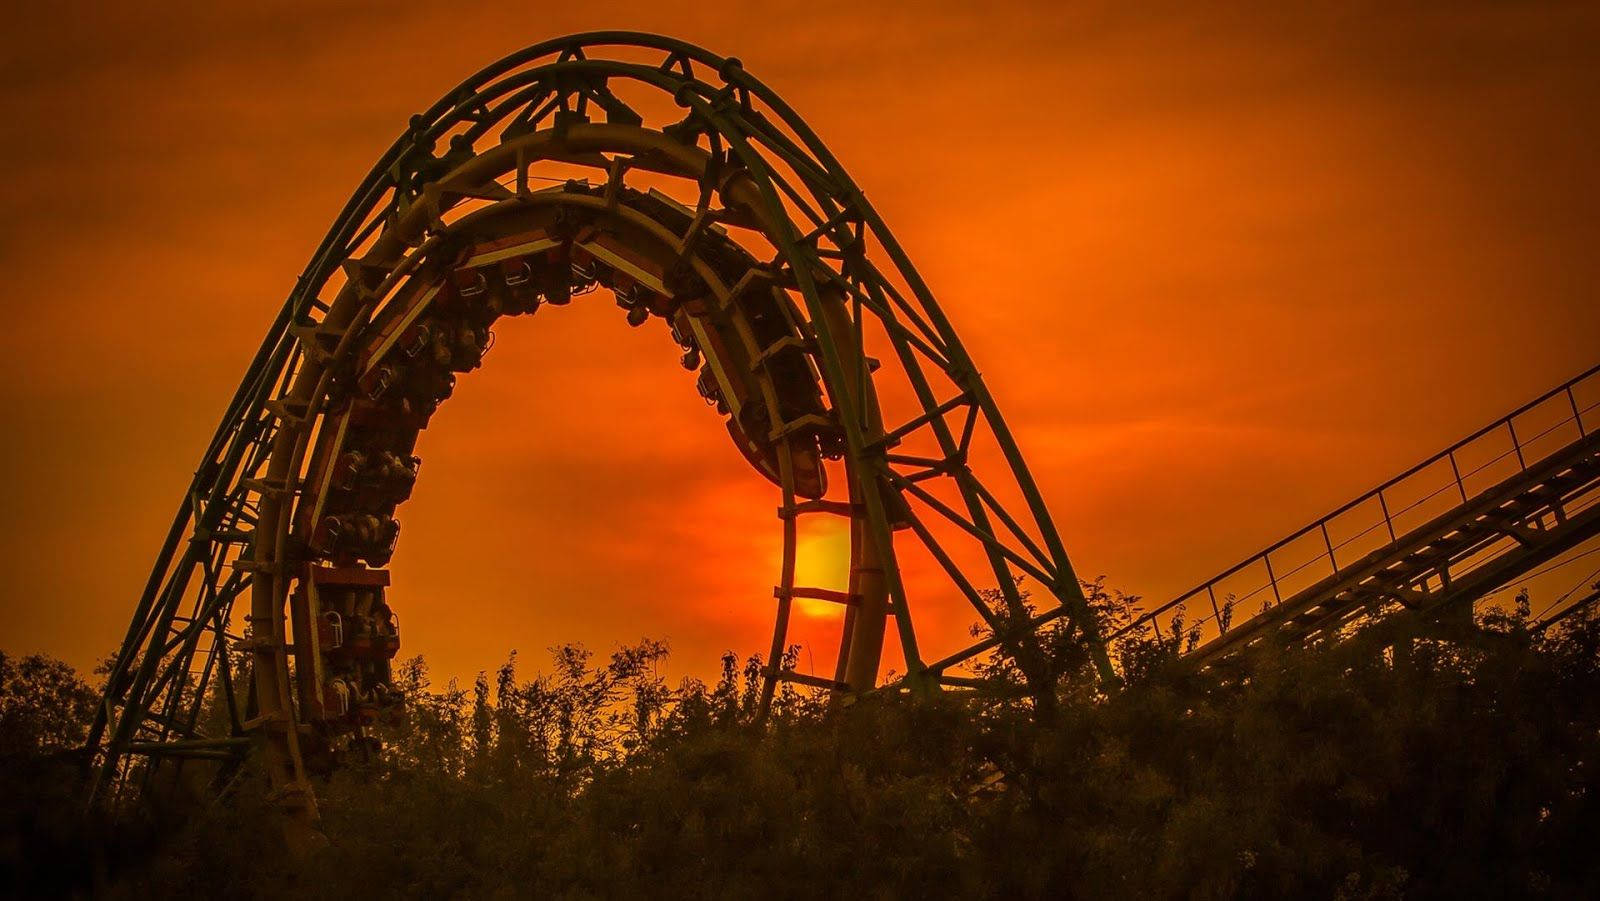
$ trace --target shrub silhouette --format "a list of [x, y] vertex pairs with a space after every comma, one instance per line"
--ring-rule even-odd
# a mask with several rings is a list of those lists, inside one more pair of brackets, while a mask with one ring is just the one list
[[[6, 858], [28, 892], [136, 897], [149, 895], [487, 897], [903, 897], [1596, 897], [1600, 882], [1591, 839], [1600, 823], [1600, 620], [1574, 616], [1547, 635], [1528, 629], [1524, 610], [1488, 614], [1449, 641], [1416, 634], [1388, 647], [1369, 637], [1277, 654], [1242, 672], [1190, 671], [1175, 663], [1184, 630], [1130, 634], [1116, 650], [1126, 684], [1108, 692], [1083, 678], [1088, 657], [1066, 623], [1044, 630], [1039, 645], [1056, 685], [1054, 716], [1040, 720], [1013, 664], [996, 656], [973, 668], [984, 688], [928, 698], [889, 690], [841, 704], [790, 688], [780, 693], [768, 723], [754, 722], [761, 660], [724, 656], [719, 680], [667, 685], [659, 674], [668, 649], [648, 640], [601, 658], [578, 646], [557, 647], [545, 674], [522, 678], [516, 657], [469, 687], [432, 685], [420, 657], [401, 667], [405, 715], [384, 728], [385, 754], [338, 769], [320, 789], [327, 846], [296, 862], [282, 851], [270, 804], [247, 777], [224, 803], [199, 803], [100, 828], [54, 833], [46, 843], [17, 829], [43, 797], [16, 794], [14, 760], [42, 760], [43, 748], [76, 734], [64, 718], [18, 712], [35, 737], [8, 737]], [[1136, 601], [1089, 584], [1090, 598], [1107, 621], [1126, 621]], [[84, 685], [55, 676], [5, 686], [41, 686], [39, 699], [83, 697]], [[46, 852], [79, 862], [53, 872], [39, 863]], [[65, 776], [52, 786], [57, 801], [70, 790]]]

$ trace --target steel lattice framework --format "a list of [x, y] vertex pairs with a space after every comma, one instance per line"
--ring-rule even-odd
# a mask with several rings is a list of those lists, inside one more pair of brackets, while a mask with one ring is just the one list
[[[385, 704], [398, 631], [384, 594], [398, 525], [393, 515], [417, 476], [416, 435], [462, 373], [479, 366], [495, 318], [563, 304], [594, 286], [610, 289], [632, 325], [664, 319], [740, 451], [779, 488], [783, 551], [763, 705], [783, 680], [843, 692], [875, 686], [890, 621], [914, 687], [960, 683], [952, 670], [997, 642], [981, 642], [931, 663], [922, 660], [901, 558], [914, 545], [999, 633], [1026, 673], [1032, 636], [1004, 624], [1027, 619], [1017, 581], [1026, 576], [1055, 601], [1035, 621], [1065, 616], [1087, 637], [1102, 676], [1111, 672], [1086, 602], [1042, 498], [990, 393], [927, 286], [859, 188], [801, 119], [736, 61], [660, 36], [608, 31], [536, 44], [479, 72], [412, 121], [346, 204], [277, 316], [202, 458], [138, 603], [91, 734], [102, 798], [114, 785], [143, 785], [193, 759], [231, 761], [258, 745], [273, 788], [291, 808], [316, 816], [308, 776]], [[838, 668], [831, 677], [780, 667], [796, 597], [846, 604]], [[797, 518], [839, 516], [850, 523], [850, 579], [846, 592], [796, 584]], [[1005, 598], [998, 613], [978, 590], [992, 584]], [[976, 472], [974, 445], [992, 448]]]

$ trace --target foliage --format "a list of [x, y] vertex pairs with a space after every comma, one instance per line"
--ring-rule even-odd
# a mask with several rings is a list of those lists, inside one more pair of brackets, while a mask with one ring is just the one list
[[35, 883], [55, 877], [55, 865], [82, 847], [87, 837], [83, 832], [76, 749], [82, 744], [98, 695], [68, 664], [38, 654], [17, 659], [0, 652], [0, 808], [6, 815], [0, 819], [0, 892], [8, 892], [8, 885]]
[[[926, 697], [892, 690], [841, 703], [791, 689], [780, 694], [765, 725], [756, 722], [762, 661], [726, 655], [717, 683], [666, 685], [659, 675], [667, 648], [648, 641], [601, 658], [579, 647], [557, 648], [546, 674], [521, 678], [515, 658], [469, 687], [431, 685], [420, 658], [402, 666], [407, 713], [384, 732], [385, 754], [344, 767], [319, 788], [327, 845], [294, 862], [255, 780], [244, 779], [227, 803], [185, 809], [160, 850], [129, 855], [127, 832], [86, 837], [83, 858], [109, 861], [75, 887], [110, 897], [181, 894], [236, 896], [569, 897], [1091, 897], [1095, 898], [1597, 896], [1600, 874], [1589, 839], [1600, 822], [1600, 619], [1575, 616], [1547, 635], [1528, 628], [1525, 607], [1449, 632], [1363, 637], [1263, 658], [1247, 669], [1191, 671], [1178, 662], [1185, 629], [1127, 630], [1113, 650], [1125, 684], [1111, 692], [1092, 687], [1082, 640], [1064, 623], [1041, 630], [1033, 665], [1051, 676], [1053, 715], [1045, 720], [1016, 664], [1002, 654], [977, 663], [978, 689]], [[1085, 592], [1105, 623], [1132, 624], [1135, 601], [1091, 582]]]
[[15, 659], [0, 652], [0, 758], [38, 756], [76, 747], [82, 743], [98, 694], [68, 664], [39, 655]]

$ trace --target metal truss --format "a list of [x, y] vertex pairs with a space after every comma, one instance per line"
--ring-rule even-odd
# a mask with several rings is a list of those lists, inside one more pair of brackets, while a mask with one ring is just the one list
[[[1107, 637], [1113, 642], [1143, 627], [1180, 646], [1193, 666], [1215, 665], [1265, 647], [1279, 647], [1338, 637], [1386, 620], [1428, 623], [1466, 615], [1493, 593], [1600, 535], [1600, 434], [1595, 427], [1600, 401], [1600, 369], [1597, 365], [1242, 562], [1147, 613]], [[1596, 601], [1596, 592], [1567, 593], [1533, 618], [1535, 627], [1545, 626]], [[1186, 613], [1193, 617], [1188, 626], [1172, 631], [1171, 616]], [[1161, 633], [1162, 618], [1169, 618], [1169, 633]]]
[[[1103, 677], [1112, 673], [1090, 611], [1040, 493], [990, 392], [928, 287], [864, 195], [803, 120], [736, 61], [660, 36], [605, 31], [533, 45], [482, 70], [414, 119], [347, 202], [283, 305], [202, 457], [136, 607], [88, 742], [97, 755], [99, 797], [168, 779], [228, 779], [245, 748], [258, 746], [274, 791], [308, 820], [317, 814], [308, 775], [340, 744], [361, 738], [366, 707], [381, 706], [384, 674], [399, 637], [383, 597], [395, 510], [417, 472], [410, 446], [457, 374], [477, 367], [493, 317], [529, 313], [596, 286], [610, 288], [632, 324], [664, 318], [740, 449], [778, 488], [783, 547], [763, 705], [782, 681], [846, 692], [876, 685], [886, 633], [892, 627], [912, 686], [932, 691], [965, 661], [1000, 644], [1029, 671], [1032, 634], [1003, 626], [1027, 615], [1017, 582], [1025, 576], [1054, 601], [1039, 619], [1068, 617], [1091, 648]], [[1001, 635], [930, 663], [923, 661], [901, 560], [914, 549]], [[800, 673], [782, 666], [793, 602], [802, 597], [846, 605], [838, 668], [833, 674]], [[809, 516], [840, 517], [851, 531], [849, 588], [843, 592], [796, 584], [797, 520]], [[978, 590], [997, 585], [1007, 608], [998, 614]]]

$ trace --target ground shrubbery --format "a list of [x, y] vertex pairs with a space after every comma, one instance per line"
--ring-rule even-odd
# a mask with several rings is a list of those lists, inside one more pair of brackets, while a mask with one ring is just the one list
[[[1085, 687], [1086, 656], [1064, 629], [1045, 637], [1046, 667], [1061, 680], [1052, 716], [1041, 719], [1004, 660], [984, 669], [994, 689], [929, 699], [889, 693], [838, 706], [792, 691], [780, 695], [767, 725], [754, 725], [758, 669], [728, 657], [719, 683], [666, 686], [655, 674], [666, 649], [649, 642], [598, 660], [575, 648], [560, 648], [548, 676], [521, 680], [510, 664], [469, 688], [429, 686], [420, 659], [404, 668], [408, 707], [381, 760], [344, 769], [320, 790], [327, 846], [291, 862], [254, 780], [243, 779], [229, 800], [147, 815], [177, 818], [181, 829], [145, 822], [86, 832], [37, 809], [67, 803], [69, 777], [43, 778], [47, 742], [8, 736], [1, 864], [32, 880], [60, 873], [53, 885], [118, 897], [166, 896], [653, 897], [1411, 897], [1600, 896], [1600, 870], [1590, 841], [1600, 823], [1600, 622], [1575, 618], [1556, 634], [1533, 634], [1517, 616], [1495, 616], [1449, 639], [1410, 637], [1391, 650], [1362, 639], [1263, 659], [1246, 674], [1188, 673], [1170, 664], [1174, 648], [1148, 633], [1120, 650], [1132, 680], [1109, 694]], [[11, 663], [0, 663], [0, 699], [19, 691]], [[43, 679], [64, 697], [80, 697], [79, 686]], [[25, 792], [15, 778], [22, 760], [35, 767]], [[1094, 599], [1111, 616], [1122, 601], [1097, 591]], [[8, 730], [19, 701], [0, 701]]]

